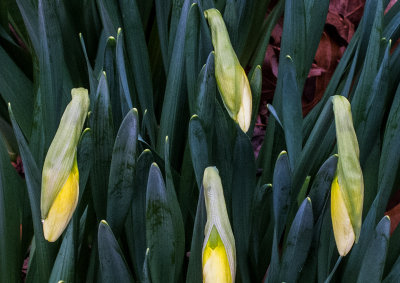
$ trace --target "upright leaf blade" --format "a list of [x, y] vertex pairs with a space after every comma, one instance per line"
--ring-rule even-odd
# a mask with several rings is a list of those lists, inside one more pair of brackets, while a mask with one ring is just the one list
[[203, 283], [202, 268], [202, 249], [204, 236], [204, 232], [207, 219], [205, 204], [204, 199], [204, 194], [203, 187], [201, 186], [199, 198], [197, 206], [196, 214], [193, 231], [192, 241], [190, 250], [190, 254], [188, 268], [186, 279], [186, 283]]
[[180, 207], [177, 198], [175, 188], [170, 161], [170, 152], [168, 138], [167, 136], [165, 146], [166, 146], [165, 153], [165, 164], [166, 186], [166, 193], [167, 201], [172, 218], [174, 236], [173, 240], [175, 253], [174, 260], [175, 269], [174, 280], [178, 281], [181, 275], [181, 271], [183, 262], [183, 258], [185, 246], [185, 234], [183, 221]]
[[116, 235], [120, 234], [124, 225], [126, 217], [132, 201], [134, 186], [134, 179], [136, 164], [136, 147], [139, 128], [138, 114], [136, 109], [132, 109], [125, 117], [121, 125], [116, 138], [114, 146], [110, 168], [110, 172], [108, 188], [107, 209], [107, 218], [110, 227], [114, 230]]
[[282, 257], [282, 264], [280, 272], [280, 281], [285, 282], [296, 282], [300, 274], [303, 265], [307, 257], [308, 251], [310, 247], [312, 236], [314, 220], [312, 211], [312, 207], [310, 198], [306, 198], [301, 205], [293, 222], [287, 237], [286, 248]]
[[126, 40], [127, 53], [129, 62], [132, 69], [136, 88], [142, 112], [147, 111], [149, 121], [147, 128], [152, 145], [155, 143], [156, 133], [156, 120], [153, 103], [153, 87], [151, 74], [149, 54], [147, 48], [145, 36], [140, 13], [138, 8], [137, 1], [120, 0], [119, 2], [122, 15], [122, 19]]
[[21, 215], [21, 205], [22, 203], [19, 199], [18, 193], [22, 192], [21, 188], [22, 181], [17, 179], [20, 178], [11, 166], [9, 157], [2, 138], [0, 138], [0, 233], [2, 236], [0, 239], [0, 280], [3, 282], [19, 282], [21, 246], [20, 239], [20, 222], [19, 215]]
[[127, 263], [117, 241], [111, 229], [104, 220], [100, 222], [98, 230], [98, 248], [100, 264], [101, 276], [103, 282], [134, 282], [132, 275], [130, 271]]
[[43, 231], [41, 220], [40, 205], [40, 191], [41, 185], [40, 176], [40, 172], [33, 157], [23, 134], [13, 114], [10, 103], [9, 106], [9, 112], [14, 131], [18, 144], [24, 168], [30, 204], [32, 213], [32, 217], [35, 236], [35, 251], [37, 275], [39, 281], [47, 281], [49, 278], [53, 261], [54, 251], [54, 246], [45, 241]]
[[107, 203], [107, 189], [109, 181], [109, 177], [110, 165], [112, 157], [112, 150], [114, 142], [113, 124], [109, 94], [109, 92], [105, 74], [103, 73], [100, 78], [96, 95], [91, 120], [93, 132], [93, 163], [90, 181], [91, 179], [92, 194], [95, 211], [99, 221], [102, 219], [106, 218]]
[[251, 227], [251, 210], [253, 197], [256, 184], [255, 176], [256, 170], [253, 149], [251, 142], [247, 135], [238, 128], [233, 158], [232, 189], [232, 224], [235, 237], [238, 263], [238, 273], [241, 277], [242, 282], [250, 282], [249, 261], [249, 246]]
[[182, 8], [175, 40], [171, 60], [172, 63], [169, 67], [166, 89], [165, 90], [164, 101], [161, 114], [161, 119], [157, 146], [157, 150], [163, 157], [165, 146], [165, 137], [168, 136], [172, 147], [171, 154], [171, 165], [177, 168], [179, 161], [178, 157], [182, 155], [182, 150], [184, 147], [183, 138], [184, 134], [185, 122], [186, 105], [187, 97], [184, 84], [184, 56], [185, 40], [186, 25], [190, 0], [185, 0], [184, 4]]
[[175, 258], [176, 254], [175, 247], [175, 240], [173, 219], [173, 215], [169, 206], [167, 194], [165, 186], [159, 167], [153, 162], [150, 169], [147, 187], [146, 200], [146, 242], [149, 249], [149, 264], [150, 274], [153, 282], [161, 282], [165, 281], [170, 282], [174, 282], [175, 272]]
[[63, 96], [64, 61], [64, 54], [59, 23], [55, 10], [55, 2], [47, 0], [39, 0], [38, 4], [39, 14], [39, 27], [40, 51], [38, 55], [39, 59], [40, 73], [39, 75], [41, 95], [43, 121], [47, 124], [44, 128], [45, 138], [45, 149], [48, 148], [55, 134], [62, 113], [61, 109], [64, 109], [63, 104], [68, 98]]
[[146, 189], [150, 167], [153, 161], [153, 156], [150, 150], [146, 149], [142, 153], [138, 158], [136, 163], [135, 182], [135, 186], [133, 189], [133, 194], [131, 206], [125, 225], [125, 229], [127, 237], [131, 241], [128, 241], [128, 245], [132, 261], [133, 261], [133, 268], [137, 278], [145, 279], [141, 277], [143, 275], [142, 270], [145, 259], [147, 243], [146, 242]]
[[381, 282], [384, 269], [390, 234], [390, 220], [388, 216], [384, 216], [378, 224], [375, 231], [374, 236], [367, 249], [364, 257], [362, 261], [361, 268], [358, 277], [357, 282]]
[[0, 64], [5, 67], [0, 69], [0, 92], [1, 96], [5, 102], [14, 105], [16, 118], [20, 122], [22, 131], [26, 136], [30, 136], [32, 125], [33, 106], [34, 102], [33, 98], [32, 83], [18, 67], [8, 55], [4, 49], [0, 45]]

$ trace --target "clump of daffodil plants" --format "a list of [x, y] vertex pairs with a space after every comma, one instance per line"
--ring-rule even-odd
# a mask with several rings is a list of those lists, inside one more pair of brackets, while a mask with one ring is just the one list
[[[400, 229], [387, 212], [394, 206], [388, 203], [400, 186], [400, 92], [399, 1], [387, 10], [387, 1], [366, 0], [363, 17], [320, 101], [307, 115], [303, 116], [301, 96], [321, 37], [330, 1], [275, 1], [153, 0], [86, 1], [14, 0], [0, 4], [0, 238], [0, 282], [221, 282], [397, 282], [400, 277]], [[264, 141], [259, 154], [255, 157], [251, 141], [259, 109], [262, 85], [262, 66], [272, 29], [282, 15], [283, 23], [277, 86], [271, 103]]]

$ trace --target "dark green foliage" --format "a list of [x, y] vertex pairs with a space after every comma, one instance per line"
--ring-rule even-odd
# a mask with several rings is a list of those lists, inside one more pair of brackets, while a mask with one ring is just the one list
[[[282, 0], [278, 1], [248, 0], [118, 0], [53, 1], [49, 0], [0, 0], [0, 282], [22, 282], [20, 275], [24, 259], [28, 256], [29, 265], [26, 282], [193, 282], [202, 282], [202, 251], [207, 217], [202, 185], [204, 168], [216, 165], [220, 175], [227, 209], [236, 244], [236, 282], [398, 282], [400, 266], [399, 226], [390, 236], [390, 221], [384, 215], [391, 196], [399, 189], [400, 181], [400, 48], [397, 43], [400, 36], [400, 2], [384, 13], [388, 1], [366, 0], [363, 17], [335, 71], [322, 99], [306, 117], [302, 115], [301, 97], [324, 26], [329, 4], [327, 0]], [[40, 212], [41, 172], [45, 156], [56, 131], [73, 87], [89, 88], [90, 110], [77, 150], [79, 174], [79, 203], [67, 228], [56, 244], [44, 240]], [[330, 190], [338, 159], [331, 96], [339, 94], [351, 100], [354, 125], [358, 140], [365, 187], [362, 231], [358, 242], [346, 257], [339, 257], [332, 228], [330, 205]], [[252, 94], [252, 111], [250, 129], [244, 134], [226, 111], [217, 87], [211, 34], [203, 13], [210, 8], [217, 8], [222, 14], [235, 52], [248, 76]], [[251, 141], [262, 96], [263, 73], [261, 68], [274, 26], [284, 14], [278, 80], [261, 151], [255, 158]], [[22, 159], [24, 177], [19, 176], [9, 162], [17, 162], [17, 155]]]

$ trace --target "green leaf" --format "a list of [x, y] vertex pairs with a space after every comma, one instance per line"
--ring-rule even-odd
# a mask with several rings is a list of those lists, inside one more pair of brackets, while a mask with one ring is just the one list
[[394, 263], [390, 272], [387, 277], [383, 280], [383, 283], [394, 283], [398, 282], [398, 278], [400, 277], [400, 256], [399, 256], [395, 263]]
[[89, 95], [91, 103], [91, 105], [93, 105], [94, 99], [94, 95], [95, 95], [98, 83], [96, 76], [95, 77], [93, 69], [90, 63], [86, 48], [85, 42], [82, 34], [80, 33], [79, 32], [80, 41], [83, 53], [86, 61], [86, 65], [88, 74], [89, 86], [90, 92], [89, 90]]
[[188, 97], [190, 113], [192, 115], [196, 114], [194, 105], [197, 97], [196, 92], [196, 81], [201, 67], [199, 59], [199, 45], [201, 40], [200, 31], [200, 18], [201, 16], [198, 4], [197, 3], [193, 3], [190, 8], [188, 16], [186, 33], [185, 38], [185, 58], [186, 80], [188, 92]]
[[274, 166], [275, 162], [281, 151], [285, 149], [284, 142], [284, 135], [282, 131], [278, 126], [274, 117], [271, 115], [267, 125], [264, 141], [258, 156], [257, 163], [258, 168], [263, 168], [261, 176], [259, 180], [259, 184], [271, 183], [273, 178]]
[[83, 17], [83, 11], [87, 8], [76, 7], [76, 9], [81, 9], [77, 12], [71, 0], [67, 2], [59, 2], [55, 7], [55, 11], [57, 15], [58, 19], [60, 23], [60, 28], [62, 41], [65, 52], [64, 51], [66, 69], [70, 75], [71, 79], [75, 86], [82, 86], [86, 79], [85, 61], [81, 51], [80, 44], [80, 39], [76, 35], [82, 30], [78, 30], [77, 26], [81, 26], [81, 20]]
[[[127, 56], [125, 51], [124, 44], [124, 36], [121, 28], [119, 28], [117, 33], [116, 56], [116, 62], [118, 70], [118, 74], [120, 82], [120, 95], [122, 114], [125, 115], [127, 114], [129, 110], [133, 108], [133, 104], [132, 101], [135, 97], [135, 93], [134, 89], [132, 75], [126, 67], [126, 63], [125, 58]], [[132, 97], [133, 94], [133, 99]]]
[[185, 57], [182, 51], [185, 47], [185, 39], [186, 25], [189, 8], [189, 1], [186, 0], [183, 6], [175, 39], [171, 60], [172, 63], [169, 68], [161, 116], [157, 147], [158, 153], [162, 156], [164, 155], [165, 143], [165, 137], [168, 136], [171, 144], [171, 165], [174, 167], [178, 167], [180, 156], [182, 156], [184, 145], [184, 140], [186, 124], [186, 106], [187, 96], [184, 84], [184, 61]]
[[19, 194], [23, 192], [22, 181], [10, 163], [10, 159], [2, 138], [0, 138], [0, 233], [2, 236], [0, 239], [0, 281], [5, 282], [19, 282], [20, 280], [21, 249], [20, 236], [20, 216], [22, 213], [22, 208]]
[[363, 210], [367, 212], [370, 208], [377, 194], [378, 186], [378, 174], [375, 173], [379, 171], [379, 164], [381, 152], [380, 153], [381, 147], [381, 138], [379, 137], [376, 141], [372, 149], [370, 150], [369, 155], [366, 159], [363, 166], [364, 186], [364, 199]]
[[248, 134], [250, 138], [253, 134], [254, 127], [256, 122], [259, 110], [260, 101], [261, 97], [262, 85], [262, 71], [260, 66], [258, 65], [252, 75], [250, 80], [250, 84], [252, 95], [252, 115], [250, 127], [248, 133]]
[[64, 55], [61, 34], [60, 24], [55, 11], [55, 2], [47, 0], [39, 0], [38, 4], [39, 14], [39, 27], [40, 51], [38, 55], [39, 59], [39, 66], [40, 70], [39, 77], [41, 101], [42, 105], [41, 110], [41, 114], [45, 122], [44, 131], [44, 141], [45, 151], [47, 150], [55, 134], [63, 111], [61, 110], [65, 108], [66, 102], [71, 99], [63, 94], [63, 83], [65, 75], [64, 70], [65, 70]]
[[222, 182], [226, 205], [228, 211], [228, 215], [231, 216], [232, 202], [232, 189], [231, 185], [233, 165], [233, 151], [236, 135], [236, 127], [233, 121], [223, 109], [219, 102], [215, 99], [215, 111], [214, 128], [212, 152], [212, 160], [218, 169]]
[[176, 194], [170, 161], [170, 151], [168, 137], [166, 137], [165, 146], [165, 164], [166, 186], [166, 193], [167, 201], [172, 218], [173, 229], [174, 235], [174, 243], [175, 255], [174, 259], [175, 271], [174, 282], [178, 281], [181, 275], [181, 271], [183, 262], [185, 245], [185, 234], [181, 211], [179, 205]]
[[313, 218], [312, 207], [310, 198], [306, 198], [300, 206], [289, 232], [286, 243], [286, 248], [283, 253], [280, 274], [280, 282], [296, 282], [299, 275], [306, 260], [312, 238], [314, 220]]
[[191, 245], [190, 250], [190, 254], [187, 273], [186, 278], [186, 283], [203, 283], [202, 268], [202, 253], [204, 234], [207, 218], [205, 205], [204, 196], [203, 186], [201, 186], [197, 207], [194, 225]]
[[[333, 125], [333, 106], [330, 98], [326, 103], [310, 135], [305, 144], [298, 162], [298, 165], [295, 169], [293, 175], [293, 181], [294, 195], [296, 197], [306, 177], [310, 172], [314, 165], [322, 163], [325, 159], [321, 159], [321, 163], [318, 162], [321, 157], [329, 151], [330, 144], [333, 144], [335, 140], [335, 131]], [[325, 141], [326, 138], [327, 144]]]
[[105, 74], [103, 73], [100, 78], [98, 87], [94, 103], [93, 111], [91, 115], [93, 135], [93, 163], [90, 181], [91, 179], [92, 194], [94, 206], [98, 220], [105, 218], [107, 206], [107, 191], [109, 180], [110, 167], [112, 156], [112, 150], [114, 142], [113, 124], [110, 101], [109, 92]]
[[285, 110], [285, 104], [283, 101], [283, 97], [285, 90], [282, 88], [285, 84], [286, 70], [284, 66], [288, 61], [285, 62], [285, 57], [289, 54], [293, 59], [295, 70], [297, 85], [297, 89], [302, 90], [314, 57], [320, 38], [328, 9], [329, 1], [324, 0], [317, 3], [314, 1], [301, 1], [291, 0], [285, 2], [285, 13], [282, 36], [281, 49], [279, 62], [281, 62], [280, 69], [278, 76], [277, 88], [275, 92], [273, 105], [277, 110], [280, 117]]
[[189, 136], [186, 144], [181, 168], [179, 183], [177, 189], [177, 195], [179, 203], [181, 210], [185, 228], [185, 237], [186, 249], [190, 249], [190, 243], [193, 231], [193, 225], [195, 218], [196, 209], [198, 200], [199, 189], [197, 183], [191, 156], [189, 141]]
[[200, 118], [206, 134], [208, 143], [211, 143], [213, 132], [215, 106], [216, 100], [215, 101], [217, 90], [214, 69], [214, 54], [215, 53], [211, 52], [208, 57], [206, 63], [201, 70], [199, 75], [197, 81], [196, 93], [194, 97], [189, 97], [189, 106], [193, 105], [192, 106], [191, 111], [193, 114], [197, 114]]
[[23, 134], [13, 114], [10, 103], [8, 108], [15, 135], [17, 140], [19, 149], [23, 163], [28, 192], [32, 214], [32, 218], [35, 236], [35, 251], [37, 272], [36, 277], [40, 281], [48, 281], [52, 267], [54, 251], [55, 246], [47, 242], [44, 238], [43, 229], [41, 221], [40, 206], [40, 191], [41, 185], [40, 172], [33, 157]]
[[134, 179], [136, 164], [136, 147], [139, 127], [138, 114], [136, 109], [132, 109], [126, 116], [122, 122], [117, 135], [114, 146], [110, 168], [110, 172], [108, 188], [107, 209], [107, 219], [110, 227], [114, 230], [116, 235], [120, 234], [123, 228], [128, 211], [131, 205], [134, 187]]
[[337, 249], [335, 243], [332, 225], [330, 203], [330, 196], [322, 212], [322, 225], [319, 240], [318, 246], [317, 265], [317, 274], [318, 282], [323, 282], [327, 278], [336, 258], [338, 255]]
[[203, 128], [200, 118], [195, 114], [190, 120], [189, 125], [189, 136], [188, 138], [190, 147], [191, 157], [192, 162], [195, 174], [198, 189], [202, 186], [203, 175], [205, 168], [210, 165], [209, 148], [208, 149], [207, 137]]
[[177, 253], [174, 247], [178, 244], [175, 237], [173, 213], [172, 213], [168, 199], [166, 188], [159, 168], [154, 162], [150, 169], [147, 187], [146, 200], [146, 242], [149, 249], [149, 266], [151, 277], [153, 282], [175, 282], [176, 259]]
[[121, 20], [119, 12], [119, 8], [117, 2], [115, 1], [96, 0], [99, 13], [102, 21], [103, 27], [105, 31], [105, 34], [107, 37], [112, 36], [116, 38], [117, 34], [117, 29], [122, 26], [121, 24]]
[[232, 225], [235, 237], [238, 267], [238, 275], [240, 275], [242, 282], [250, 282], [249, 261], [249, 245], [251, 229], [250, 222], [251, 224], [251, 209], [256, 183], [255, 177], [256, 171], [253, 149], [250, 138], [237, 127], [237, 134], [233, 157], [232, 188]]
[[77, 249], [76, 244], [78, 241], [77, 237], [74, 237], [74, 226], [73, 219], [70, 223], [66, 231], [60, 248], [53, 267], [49, 281], [50, 282], [58, 282], [62, 280], [66, 282], [71, 282], [75, 280], [76, 272], [75, 265], [76, 267], [76, 253]]
[[[354, 92], [352, 100], [353, 110], [352, 108], [355, 128], [358, 129], [359, 125], [364, 118], [363, 111], [364, 113], [371, 95], [371, 89], [378, 71], [380, 58], [382, 57], [379, 56], [381, 47], [383, 12], [383, 1], [367, 1], [370, 3], [366, 3], [366, 8], [372, 4], [375, 9], [374, 18], [372, 28], [369, 34], [364, 33], [364, 37], [368, 36], [368, 42], [363, 41], [363, 37], [360, 42], [360, 48], [367, 48], [364, 61], [364, 65], [361, 72], [359, 80]], [[373, 11], [369, 11], [365, 13], [363, 18], [366, 16]], [[367, 26], [360, 25], [364, 28]]]
[[378, 224], [375, 230], [374, 237], [370, 242], [363, 259], [361, 265], [360, 271], [358, 277], [357, 282], [381, 282], [384, 269], [390, 234], [390, 220], [388, 216], [384, 216]]
[[[241, 1], [236, 1], [237, 17], [236, 22], [237, 20], [238, 45], [237, 49], [238, 57], [241, 58], [244, 52], [251, 51], [251, 49], [246, 49], [246, 42], [248, 38], [251, 27], [252, 21], [256, 14], [256, 10], [260, 8], [256, 0], [249, 0], [245, 1], [239, 0]], [[269, 1], [265, 1], [267, 6]], [[226, 6], [229, 4], [228, 0]]]
[[238, 35], [239, 23], [238, 14], [236, 1], [234, 0], [226, 0], [225, 8], [223, 14], [223, 19], [225, 23], [229, 36], [232, 46], [236, 53], [237, 53], [238, 47], [239, 42], [245, 41], [243, 40], [239, 41], [239, 33]]
[[302, 148], [302, 112], [301, 93], [296, 80], [296, 75], [295, 64], [288, 54], [284, 59], [284, 63], [281, 61], [280, 71], [283, 72], [283, 78], [280, 82], [283, 84], [280, 88], [282, 89], [282, 117], [283, 127], [285, 135], [286, 145], [287, 146], [290, 163], [292, 170], [297, 166]]
[[290, 205], [291, 201], [292, 175], [291, 173], [288, 155], [286, 152], [282, 152], [279, 156], [276, 162], [274, 171], [273, 182], [273, 204], [274, 220], [276, 233], [278, 240], [279, 240], [283, 232], [287, 219], [288, 213], [288, 209]]
[[7, 66], [0, 69], [0, 93], [2, 98], [6, 103], [10, 103], [14, 106], [16, 118], [20, 122], [22, 131], [26, 136], [30, 136], [32, 125], [33, 106], [34, 102], [33, 93], [33, 87], [32, 83], [19, 68], [9, 56], [4, 49], [0, 45], [0, 65]]
[[399, 224], [391, 234], [389, 242], [389, 245], [387, 253], [387, 259], [386, 257], [384, 276], [388, 274], [394, 265], [400, 254], [400, 240], [399, 242], [400, 236], [400, 227]]
[[169, 34], [168, 32], [169, 28], [168, 24], [169, 20], [169, 17], [172, 5], [171, 0], [155, 0], [156, 18], [157, 25], [160, 44], [164, 68], [166, 74], [168, 74], [169, 66], [169, 61], [170, 63], [169, 56], [168, 47], [169, 45], [168, 40]]
[[[277, 22], [281, 18], [284, 8], [285, 0], [280, 0], [274, 7], [264, 23], [261, 29], [260, 36], [261, 34], [262, 38], [258, 44], [257, 48], [254, 52], [254, 54], [250, 64], [252, 68], [249, 73], [249, 76], [252, 77], [255, 70], [258, 66], [262, 66], [265, 56], [270, 40], [271, 33]], [[255, 31], [260, 31], [260, 24], [254, 24], [254, 25], [250, 34], [253, 35]], [[249, 59], [241, 57], [241, 62], [244, 66]], [[248, 52], [244, 52], [242, 56], [252, 56]], [[265, 16], [265, 13], [261, 14], [263, 21]], [[253, 36], [249, 36], [248, 39], [253, 39]], [[265, 3], [270, 1], [259, 1]]]
[[101, 277], [103, 282], [134, 282], [133, 278], [123, 254], [119, 245], [111, 229], [107, 223], [103, 220], [99, 223], [98, 234], [98, 249], [100, 264]]
[[[182, 11], [186, 11], [183, 13], [188, 13], [190, 6], [192, 1], [182, 0], [172, 0], [172, 8], [169, 21], [169, 35], [168, 42], [168, 56], [170, 64], [173, 62], [172, 57], [174, 47], [176, 38], [177, 38], [177, 35], [180, 36], [178, 29], [181, 24], [180, 19], [182, 15]], [[186, 1], [187, 3], [187, 10], [183, 7], [185, 4]], [[185, 32], [183, 32], [184, 36]]]
[[147, 128], [150, 138], [152, 144], [155, 144], [156, 132], [156, 120], [153, 103], [153, 89], [150, 65], [149, 53], [147, 48], [144, 30], [142, 24], [141, 17], [136, 0], [120, 0], [119, 2], [122, 15], [123, 27], [126, 39], [126, 50], [134, 78], [135, 85], [141, 108], [142, 114], [146, 109], [149, 121]]
[[28, 138], [29, 142], [29, 147], [39, 169], [41, 172], [43, 166], [46, 152], [45, 150], [44, 125], [42, 111], [42, 105], [41, 100], [40, 87], [36, 94], [33, 111], [33, 116], [32, 129], [30, 137]]
[[104, 56], [103, 71], [107, 80], [110, 101], [112, 112], [114, 127], [115, 128], [119, 127], [124, 116], [122, 116], [121, 97], [120, 83], [117, 69], [116, 56], [116, 41], [114, 37], [110, 36], [107, 40], [106, 49], [105, 47]]
[[33, 1], [17, 0], [16, 1], [25, 25], [27, 31], [29, 35], [29, 38], [32, 43], [34, 51], [38, 55], [40, 51], [40, 40], [38, 14], [37, 5], [35, 5]]
[[291, 199], [292, 174], [290, 168], [289, 159], [287, 153], [283, 151], [278, 157], [275, 166], [273, 178], [273, 205], [274, 227], [274, 234], [273, 239], [271, 260], [268, 273], [265, 282], [275, 282], [279, 279], [280, 261], [280, 257], [278, 249], [278, 246], [287, 221]]
[[79, 195], [79, 199], [78, 206], [80, 205], [86, 186], [88, 180], [92, 165], [93, 159], [92, 153], [93, 143], [92, 139], [93, 134], [91, 129], [86, 128], [82, 134], [78, 145], [77, 154], [77, 159], [79, 174], [79, 189], [80, 187]]
[[[273, 218], [271, 206], [272, 202], [272, 184], [267, 184], [255, 189], [251, 215], [251, 226], [250, 247], [249, 252], [251, 257], [250, 258], [252, 277], [259, 282], [261, 282], [271, 256], [271, 241], [272, 243]], [[269, 246], [266, 250], [265, 246]]]
[[312, 201], [313, 215], [319, 217], [322, 213], [328, 197], [330, 192], [331, 186], [337, 166], [338, 156], [334, 155], [327, 159], [324, 163], [319, 170], [314, 179], [308, 196]]
[[145, 259], [146, 249], [146, 189], [150, 167], [153, 161], [153, 156], [150, 150], [146, 149], [142, 153], [137, 159], [135, 177], [135, 186], [133, 190], [133, 196], [130, 210], [129, 211], [125, 225], [125, 229], [128, 241], [128, 245], [133, 265], [134, 271], [137, 277], [143, 279], [139, 281], [145, 280], [141, 277], [142, 273], [143, 263]]
[[152, 22], [149, 23], [149, 19], [152, 14], [153, 5], [154, 5], [153, 0], [149, 0], [151, 1], [139, 1], [138, 6], [144, 28], [144, 30], [147, 30], [149, 24], [152, 24]]
[[390, 100], [388, 91], [389, 81], [389, 58], [391, 43], [389, 42], [386, 49], [385, 54], [377, 74], [371, 87], [371, 91], [365, 109], [359, 109], [362, 111], [359, 124], [357, 128], [357, 135], [360, 141], [364, 141], [360, 145], [360, 162], [363, 166], [366, 160], [370, 154], [376, 142], [377, 138], [379, 138], [380, 130], [385, 111]]

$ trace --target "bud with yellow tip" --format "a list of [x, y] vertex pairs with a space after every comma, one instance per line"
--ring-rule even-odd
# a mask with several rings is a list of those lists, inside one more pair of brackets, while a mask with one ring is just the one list
[[228, 216], [220, 177], [218, 171], [215, 167], [207, 167], [204, 172], [203, 183], [204, 192], [207, 215], [207, 220], [205, 228], [205, 237], [203, 245], [202, 257], [203, 277], [203, 282], [208, 283], [230, 283], [235, 281], [236, 265], [236, 253], [235, 242]]
[[223, 102], [231, 118], [238, 123], [243, 132], [247, 132], [251, 123], [252, 101], [252, 95], [248, 79], [232, 47], [226, 27], [222, 17], [218, 10], [213, 8], [204, 11], [205, 18], [207, 19], [211, 29], [212, 41], [215, 54], [215, 75], [219, 91], [222, 97]]
[[77, 147], [89, 107], [89, 103], [88, 90], [81, 88], [71, 90], [72, 99], [66, 108], [61, 119], [59, 127], [46, 155], [42, 175], [41, 200], [41, 214], [45, 239], [51, 242], [56, 241], [65, 229], [68, 224], [77, 205], [79, 193], [79, 175], [77, 163]]
[[354, 242], [358, 241], [361, 229], [364, 189], [363, 176], [359, 160], [359, 149], [357, 139], [353, 125], [350, 104], [344, 96], [335, 95], [332, 100], [335, 119], [338, 153], [338, 163], [336, 173], [331, 188], [331, 214], [332, 222], [336, 244], [340, 255], [345, 256], [350, 250]]

